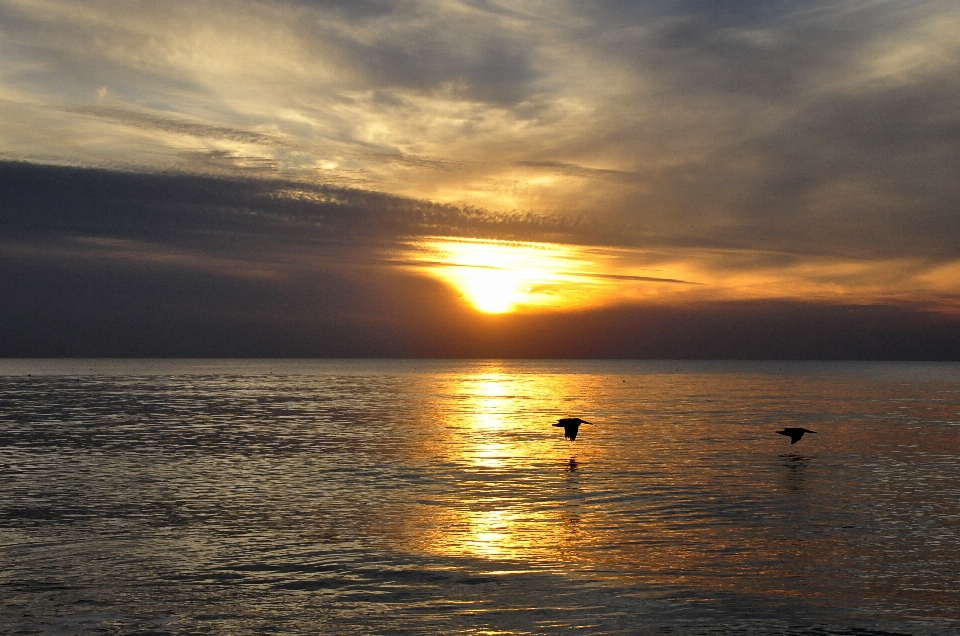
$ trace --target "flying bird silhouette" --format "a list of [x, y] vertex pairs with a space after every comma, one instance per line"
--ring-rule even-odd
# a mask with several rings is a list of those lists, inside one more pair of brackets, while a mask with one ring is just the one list
[[779, 434], [791, 437], [791, 444], [795, 444], [797, 442], [803, 437], [804, 433], [817, 433], [814, 431], [799, 427], [789, 427], [777, 432]]
[[563, 418], [557, 421], [557, 423], [552, 426], [559, 427], [563, 427], [565, 438], [569, 439], [573, 442], [576, 438], [580, 424], [589, 424], [591, 423], [579, 418]]

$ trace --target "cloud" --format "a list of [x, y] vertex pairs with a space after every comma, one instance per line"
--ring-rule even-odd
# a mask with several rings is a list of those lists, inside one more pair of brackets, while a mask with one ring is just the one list
[[[302, 255], [302, 250], [331, 249], [340, 246], [362, 249], [397, 245], [410, 237], [430, 234], [438, 230], [463, 236], [506, 235], [535, 239], [573, 235], [577, 226], [529, 214], [498, 214], [355, 189], [305, 184], [294, 181], [215, 177], [176, 173], [135, 173], [0, 161], [1, 202], [3, 211], [2, 237], [45, 242], [85, 238], [108, 241], [128, 241], [215, 254], [246, 254], [254, 258], [284, 258]], [[321, 258], [321, 254], [310, 252], [310, 259]]]
[[68, 112], [111, 120], [133, 126], [185, 135], [221, 140], [227, 140], [251, 144], [284, 145], [284, 141], [276, 136], [242, 128], [217, 126], [200, 123], [179, 118], [157, 116], [153, 114], [116, 108], [92, 106], [83, 106], [69, 109]]
[[518, 167], [540, 169], [564, 175], [586, 178], [603, 178], [617, 180], [635, 180], [640, 176], [635, 173], [617, 170], [592, 168], [569, 163], [554, 161], [519, 161], [514, 164]]

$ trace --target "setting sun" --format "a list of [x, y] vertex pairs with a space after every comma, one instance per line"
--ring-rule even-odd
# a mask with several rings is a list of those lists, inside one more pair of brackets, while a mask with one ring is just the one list
[[514, 242], [491, 240], [442, 239], [428, 241], [420, 245], [419, 263], [429, 268], [432, 274], [450, 284], [475, 308], [486, 313], [505, 313], [525, 307], [561, 307], [579, 304], [584, 298], [575, 291], [584, 285], [579, 272], [593, 264], [572, 247], [555, 244]]
[[524, 299], [531, 289], [526, 283], [524, 272], [516, 272], [493, 268], [479, 268], [472, 270], [464, 269], [457, 275], [459, 286], [474, 306], [486, 313], [503, 313], [509, 311], [516, 305]]

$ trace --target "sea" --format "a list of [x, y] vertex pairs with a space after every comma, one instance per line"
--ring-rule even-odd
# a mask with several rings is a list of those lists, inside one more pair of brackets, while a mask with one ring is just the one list
[[[812, 634], [825, 635], [960, 634], [960, 364], [864, 362], [377, 360], [0, 360], [0, 634]], [[572, 442], [553, 423], [565, 416], [588, 419]], [[777, 432], [786, 426], [812, 429], [796, 444]]]

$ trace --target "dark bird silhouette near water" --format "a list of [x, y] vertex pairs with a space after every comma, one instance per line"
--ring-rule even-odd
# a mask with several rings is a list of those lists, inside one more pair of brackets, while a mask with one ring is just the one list
[[576, 440], [580, 424], [589, 424], [591, 423], [579, 418], [563, 418], [556, 421], [558, 422], [552, 426], [564, 428], [564, 436], [572, 441]]
[[804, 433], [817, 433], [814, 431], [799, 427], [789, 427], [777, 432], [779, 434], [791, 437], [791, 444], [795, 444], [797, 442], [803, 437]]

